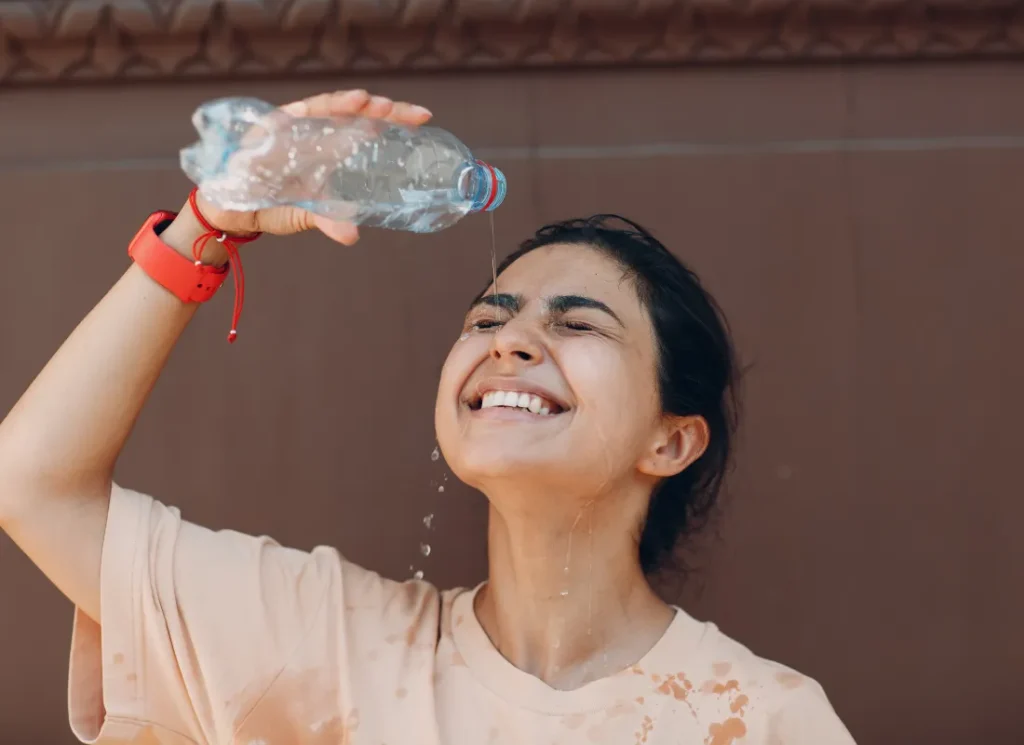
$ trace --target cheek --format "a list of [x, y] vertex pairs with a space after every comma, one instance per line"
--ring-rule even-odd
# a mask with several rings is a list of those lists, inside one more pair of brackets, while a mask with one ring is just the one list
[[437, 397], [438, 415], [442, 405], [448, 405], [456, 401], [465, 383], [487, 351], [486, 341], [480, 337], [466, 336], [460, 338], [449, 352], [441, 371]]
[[645, 411], [657, 400], [653, 393], [656, 382], [650, 365], [637, 354], [629, 351], [618, 353], [595, 345], [577, 351], [565, 365], [566, 375], [574, 389], [584, 402], [596, 409], [621, 413], [621, 406], [630, 405], [635, 407], [641, 405]]
[[636, 352], [611, 353], [607, 350], [588, 349], [573, 357], [572, 363], [565, 366], [566, 377], [578, 397], [580, 406], [589, 421], [605, 425], [606, 434], [614, 434], [616, 440], [628, 439], [647, 429], [660, 410], [655, 376], [651, 365]]

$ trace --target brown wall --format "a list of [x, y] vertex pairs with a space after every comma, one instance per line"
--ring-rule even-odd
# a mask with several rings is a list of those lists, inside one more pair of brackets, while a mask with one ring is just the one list
[[[188, 114], [204, 98], [249, 92], [278, 102], [324, 88], [368, 83], [384, 94], [417, 100], [507, 172], [511, 193], [495, 219], [502, 253], [544, 220], [614, 210], [646, 224], [704, 276], [730, 316], [748, 372], [741, 451], [721, 540], [705, 554], [707, 569], [679, 598], [698, 616], [710, 618], [761, 654], [782, 660], [820, 679], [860, 743], [1019, 744], [1015, 706], [1024, 659], [1024, 547], [1017, 540], [1024, 507], [1016, 470], [1024, 405], [1024, 259], [1019, 218], [1024, 187], [1024, 68], [1011, 62], [956, 65], [519, 73], [261, 83], [194, 84], [9, 91], [0, 96], [0, 408], [6, 412], [62, 339], [126, 266], [124, 246], [148, 211], [179, 206], [188, 185], [176, 169], [175, 150], [192, 138]], [[229, 290], [202, 313], [176, 353], [121, 462], [119, 480], [182, 507], [192, 521], [262, 533], [294, 545], [334, 544], [352, 559], [394, 576], [407, 576], [413, 563], [440, 585], [475, 583], [484, 572], [484, 500], [450, 481], [442, 495], [443, 464], [430, 462], [435, 379], [466, 302], [489, 277], [489, 224], [480, 217], [433, 237], [373, 233], [350, 251], [311, 237], [261, 243], [246, 252], [248, 291], [239, 344], [228, 348]], [[71, 609], [4, 537], [0, 537], [0, 743], [68, 743], [65, 676]], [[305, 265], [301, 276], [279, 270], [281, 260]], [[424, 539], [435, 547], [428, 560], [418, 559]], [[429, 536], [421, 521], [427, 512], [437, 515]]]

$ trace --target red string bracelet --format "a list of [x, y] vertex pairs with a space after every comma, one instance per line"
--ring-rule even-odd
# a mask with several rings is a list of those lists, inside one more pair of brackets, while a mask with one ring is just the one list
[[223, 245], [227, 254], [235, 285], [235, 293], [231, 329], [228, 336], [229, 343], [233, 343], [237, 338], [237, 329], [244, 303], [244, 273], [237, 245], [248, 243], [262, 236], [260, 232], [243, 236], [231, 236], [211, 225], [202, 214], [197, 203], [198, 187], [194, 187], [189, 195], [189, 204], [198, 221], [207, 230], [193, 242], [192, 253], [196, 266], [200, 266], [203, 251], [209, 240], [214, 239]]

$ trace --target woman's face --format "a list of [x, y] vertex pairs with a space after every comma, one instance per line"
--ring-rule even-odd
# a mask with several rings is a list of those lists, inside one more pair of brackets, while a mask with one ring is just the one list
[[445, 360], [434, 415], [439, 444], [450, 467], [460, 479], [492, 496], [501, 493], [556, 495], [576, 503], [592, 500], [628, 484], [654, 485], [650, 459], [665, 437], [665, 418], [661, 415], [656, 374], [656, 344], [652, 326], [630, 280], [616, 262], [589, 246], [556, 244], [533, 250], [509, 266], [496, 283], [467, 314], [461, 337]]

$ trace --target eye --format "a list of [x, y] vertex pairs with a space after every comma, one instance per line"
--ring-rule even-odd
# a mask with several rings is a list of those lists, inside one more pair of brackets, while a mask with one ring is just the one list
[[565, 328], [574, 331], [578, 331], [582, 332], [593, 331], [594, 327], [589, 324], [579, 321], [565, 321], [560, 324]]
[[474, 330], [489, 330], [497, 328], [503, 324], [500, 321], [492, 319], [482, 319], [471, 323], [470, 328]]

